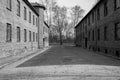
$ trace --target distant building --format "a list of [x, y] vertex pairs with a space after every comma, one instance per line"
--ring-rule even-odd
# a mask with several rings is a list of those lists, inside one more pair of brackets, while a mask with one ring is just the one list
[[47, 23], [45, 22], [44, 21], [43, 33], [43, 43], [44, 47], [48, 47], [49, 45], [49, 27]]
[[27, 1], [29, 0], [0, 0], [0, 55], [13, 54], [15, 54], [17, 52], [21, 52], [25, 50], [33, 50], [38, 48], [42, 48], [43, 46], [43, 36], [44, 18], [44, 12], [45, 8], [44, 6], [37, 3], [33, 3], [31, 4]]
[[77, 46], [82, 46], [80, 47], [91, 49], [97, 51], [103, 52], [107, 54], [112, 55], [119, 57], [120, 57], [120, 3], [119, 5], [120, 1], [120, 0], [100, 0], [91, 10], [79, 23], [75, 28], [76, 32], [76, 40], [75, 42]]

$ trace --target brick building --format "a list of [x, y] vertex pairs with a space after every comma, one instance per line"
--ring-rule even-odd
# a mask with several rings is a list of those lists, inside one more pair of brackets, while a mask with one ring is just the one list
[[100, 0], [90, 11], [79, 23], [75, 28], [76, 34], [76, 39], [75, 44], [78, 46], [96, 51], [103, 52], [106, 54], [112, 55], [115, 56], [120, 57], [120, 0]]
[[27, 0], [0, 0], [0, 54], [1, 58], [3, 56], [24, 52], [26, 50], [34, 50], [38, 48], [42, 48], [43, 46], [43, 35], [44, 17], [44, 12], [45, 8], [44, 6], [37, 3], [32, 4]]

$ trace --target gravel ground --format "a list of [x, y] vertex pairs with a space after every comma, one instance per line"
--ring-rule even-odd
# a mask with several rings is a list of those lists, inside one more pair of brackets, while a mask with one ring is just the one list
[[[112, 58], [97, 54], [93, 52], [85, 50], [81, 48], [76, 47], [67, 45], [68, 46], [56, 46], [58, 45], [54, 46], [50, 49], [42, 53], [42, 56], [41, 54], [37, 54], [39, 55], [33, 57], [22, 63], [18, 62], [16, 64], [12, 64], [9, 66], [1, 70], [0, 71], [0, 80], [120, 80], [120, 61]], [[20, 63], [19, 65], [17, 64]]]

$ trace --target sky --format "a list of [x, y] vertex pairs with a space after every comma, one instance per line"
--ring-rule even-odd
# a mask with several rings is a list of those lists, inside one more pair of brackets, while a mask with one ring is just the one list
[[[96, 0], [57, 0], [58, 5], [62, 6], [66, 6], [66, 7], [70, 8], [76, 5], [80, 5], [82, 9], [86, 10], [85, 11], [86, 14], [95, 4], [96, 2]], [[28, 0], [31, 2], [41, 2], [45, 0], [43, 0]]]

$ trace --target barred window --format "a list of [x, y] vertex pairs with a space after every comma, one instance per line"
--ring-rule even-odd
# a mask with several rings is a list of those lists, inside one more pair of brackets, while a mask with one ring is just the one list
[[31, 23], [31, 12], [29, 10], [29, 23]]
[[21, 38], [21, 34], [20, 36], [21, 33], [20, 32], [20, 27], [17, 27], [17, 42], [20, 42]]
[[33, 42], [35, 42], [35, 32], [33, 32]]
[[35, 25], [35, 16], [33, 14], [33, 25]]
[[100, 11], [98, 7], [97, 12], [97, 19], [100, 20]]
[[12, 28], [11, 24], [7, 23], [6, 34], [6, 42], [11, 42], [12, 40]]
[[94, 24], [94, 11], [92, 14], [92, 21]]
[[92, 35], [93, 42], [94, 40], [94, 29], [92, 32], [93, 37]]
[[98, 40], [100, 40], [100, 29], [96, 30], [98, 31]]
[[17, 0], [17, 15], [20, 16], [20, 1]]
[[38, 26], [38, 19], [36, 17], [36, 26]]
[[25, 6], [24, 9], [24, 20], [27, 20], [27, 10]]
[[105, 26], [104, 29], [104, 40], [107, 40], [107, 26]]
[[38, 40], [38, 33], [36, 33], [36, 43]]
[[115, 9], [120, 8], [120, 0], [115, 0]]
[[27, 40], [27, 31], [28, 30], [24, 29], [24, 42], [28, 41]]
[[120, 23], [116, 23], [115, 26], [115, 34], [114, 32], [115, 36], [115, 40], [120, 40]]
[[32, 41], [31, 32], [30, 30], [29, 32], [29, 41], [31, 42]]
[[107, 2], [105, 2], [104, 5], [104, 16], [107, 16], [108, 15], [108, 11]]
[[7, 0], [7, 9], [10, 10], [12, 9], [12, 0]]

